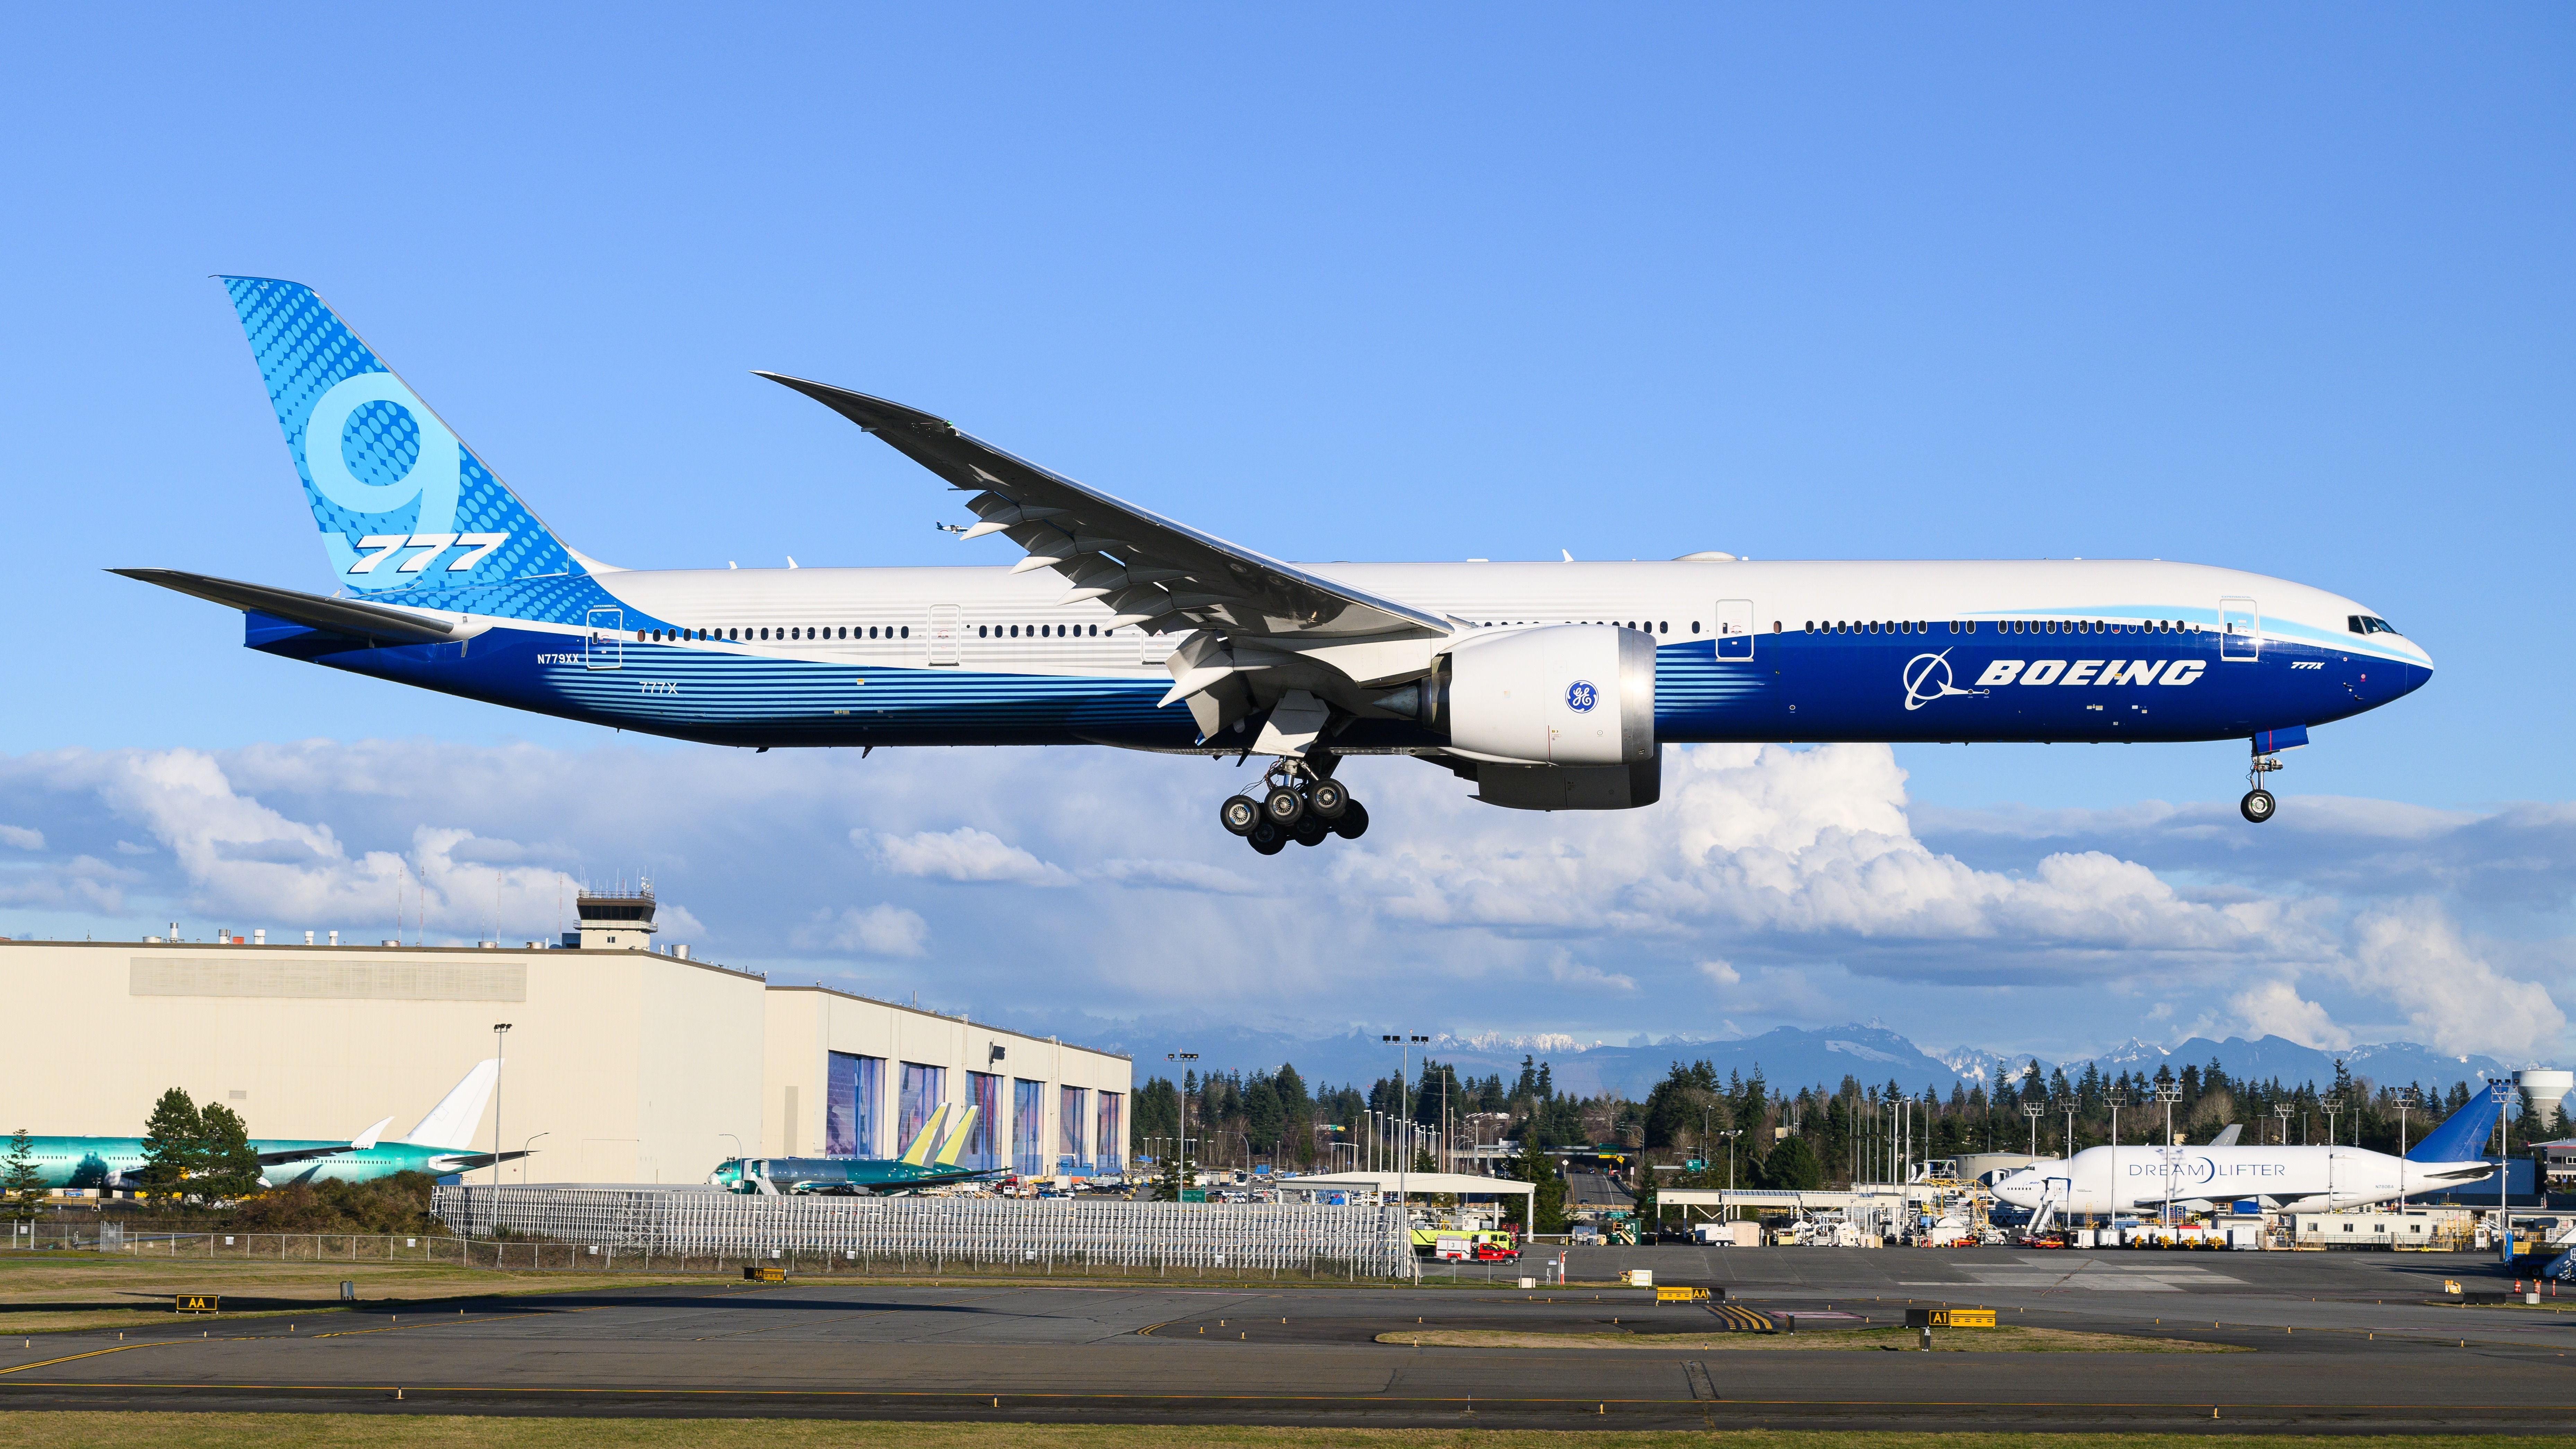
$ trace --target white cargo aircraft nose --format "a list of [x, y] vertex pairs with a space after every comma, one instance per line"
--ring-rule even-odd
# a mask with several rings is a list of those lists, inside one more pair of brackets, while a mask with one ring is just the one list
[[2015, 1207], [2036, 1208], [2042, 1193], [2042, 1177], [2036, 1169], [2025, 1167], [2000, 1177], [1992, 1185], [1992, 1193], [1998, 1199]]

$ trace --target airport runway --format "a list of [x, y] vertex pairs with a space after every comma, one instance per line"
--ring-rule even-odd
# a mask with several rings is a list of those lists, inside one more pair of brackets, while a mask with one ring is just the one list
[[51, 1334], [0, 1353], [0, 1407], [297, 1409], [567, 1415], [760, 1415], [1229, 1423], [1646, 1427], [2265, 1428], [2384, 1432], [2459, 1428], [2576, 1431], [2576, 1313], [2428, 1305], [2446, 1276], [2495, 1286], [2491, 1262], [2432, 1256], [1658, 1248], [1576, 1254], [1578, 1278], [1629, 1260], [1666, 1280], [1723, 1284], [1730, 1303], [1770, 1311], [1833, 1308], [1898, 1323], [1908, 1302], [1995, 1306], [2007, 1323], [2225, 1342], [2254, 1353], [1972, 1354], [1674, 1348], [1624, 1350], [1408, 1348], [1375, 1343], [1377, 1333], [1414, 1326], [1552, 1331], [1724, 1331], [1713, 1314], [1620, 1289], [1527, 1292], [1497, 1287], [1207, 1289], [1147, 1284], [895, 1287], [821, 1280], [760, 1288], [739, 1282], [511, 1299], [420, 1314], [386, 1303], [296, 1324], [257, 1319], [115, 1343], [110, 1335]]

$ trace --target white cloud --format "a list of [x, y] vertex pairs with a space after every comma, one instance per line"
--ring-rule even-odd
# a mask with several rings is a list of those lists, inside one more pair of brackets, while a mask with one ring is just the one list
[[806, 947], [879, 956], [911, 958], [925, 956], [930, 927], [924, 918], [914, 911], [882, 902], [863, 911], [853, 907], [817, 913], [815, 920], [796, 933], [797, 943]]
[[1122, 859], [1106, 861], [1084, 872], [1091, 878], [1127, 885], [1239, 895], [1268, 894], [1268, 889], [1233, 871], [1198, 862], [1167, 859]]
[[2277, 1035], [2310, 1047], [2334, 1050], [2352, 1046], [2352, 1034], [2335, 1024], [2322, 1004], [2301, 998], [2293, 981], [2275, 980], [2255, 984], [2229, 998], [2247, 1036]]
[[857, 830], [851, 832], [853, 843], [874, 850], [892, 874], [966, 882], [991, 882], [1054, 887], [1073, 884], [1073, 875], [982, 829], [962, 827], [946, 832], [921, 832], [907, 836]]
[[40, 830], [14, 825], [0, 824], [0, 845], [27, 850], [42, 850], [45, 845], [45, 837]]
[[2341, 973], [2357, 988], [2399, 1007], [2421, 1038], [2445, 1053], [2484, 1052], [2518, 1063], [2557, 1053], [2565, 1034], [2566, 1017], [2543, 985], [2504, 977], [2465, 941], [2457, 923], [2433, 901], [2417, 900], [2367, 912], [2354, 923], [2354, 951]]
[[[1354, 758], [1343, 771], [1375, 820], [1366, 838], [1260, 858], [1214, 827], [1212, 804], [1243, 777], [1223, 764], [1124, 754], [968, 751], [879, 752], [751, 753], [619, 743], [577, 752], [404, 740], [273, 744], [232, 751], [68, 751], [0, 758], [0, 815], [40, 834], [56, 857], [0, 850], [0, 926], [155, 931], [168, 920], [389, 935], [398, 891], [409, 938], [425, 898], [432, 939], [545, 937], [569, 922], [572, 881], [648, 872], [664, 887], [665, 939], [682, 933], [709, 959], [785, 970], [839, 956], [923, 961], [937, 942], [941, 991], [1102, 1014], [1222, 1009], [1233, 1020], [1336, 1021], [1354, 998], [1406, 1015], [1473, 1003], [1471, 1024], [1585, 1036], [1756, 1031], [1880, 1016], [1907, 1034], [2046, 1050], [2069, 1039], [2117, 1040], [2142, 1021], [2376, 1040], [2402, 1035], [2517, 1055], [2557, 1055], [2566, 1020], [2548, 992], [2576, 963], [2546, 915], [2494, 930], [2478, 913], [2556, 897], [2576, 827], [2542, 806], [2458, 819], [2353, 806], [2343, 839], [2266, 825], [2267, 851], [2250, 858], [2201, 842], [2198, 805], [2034, 830], [1969, 830], [1949, 811], [1939, 844], [1924, 838], [1892, 752], [1878, 747], [1672, 749], [1663, 804], [1638, 812], [1535, 814], [1478, 805], [1453, 777], [1409, 761]], [[2368, 872], [2352, 841], [2415, 852], [2419, 902], [2347, 883]]]

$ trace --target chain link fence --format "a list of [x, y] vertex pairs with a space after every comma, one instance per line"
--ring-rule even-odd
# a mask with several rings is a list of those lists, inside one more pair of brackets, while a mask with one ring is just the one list
[[962, 1268], [1039, 1273], [1286, 1275], [1353, 1279], [1397, 1277], [1412, 1266], [1399, 1209], [1274, 1203], [1200, 1204], [1068, 1199], [774, 1197], [703, 1191], [457, 1186], [436, 1189], [432, 1212], [483, 1252], [496, 1251], [495, 1266], [551, 1266], [556, 1254], [597, 1263], [611, 1255], [627, 1266], [679, 1266], [697, 1260], [788, 1263], [853, 1272]]

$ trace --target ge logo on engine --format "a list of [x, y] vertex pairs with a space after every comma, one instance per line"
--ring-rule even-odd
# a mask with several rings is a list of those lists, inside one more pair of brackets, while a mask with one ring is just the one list
[[1568, 686], [1565, 697], [1566, 706], [1575, 713], [1587, 713], [1594, 709], [1598, 702], [1598, 690], [1591, 681], [1577, 680]]

